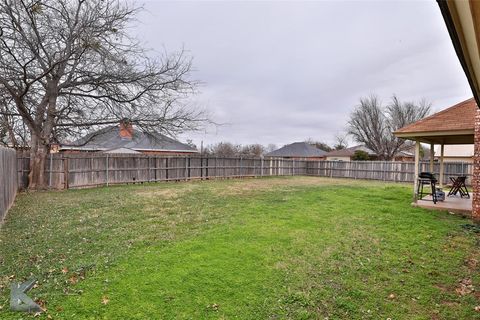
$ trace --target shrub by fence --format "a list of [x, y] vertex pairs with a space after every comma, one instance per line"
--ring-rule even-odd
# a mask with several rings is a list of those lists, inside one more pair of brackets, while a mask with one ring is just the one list
[[[344, 178], [366, 179], [401, 182], [414, 182], [414, 162], [366, 161], [354, 161], [350, 162], [288, 159], [232, 158], [226, 158], [195, 156], [170, 156], [82, 153], [76, 154], [53, 154], [49, 156], [46, 166], [48, 185], [56, 189], [89, 187], [114, 184], [205, 179], [298, 175]], [[451, 175], [466, 175], [470, 179], [474, 166], [470, 163], [454, 162], [445, 162], [444, 183], [448, 183]], [[27, 187], [29, 162], [28, 154], [19, 154], [17, 159], [19, 184], [22, 189]], [[422, 161], [420, 171], [429, 171], [429, 163]], [[435, 170], [438, 178], [439, 164], [435, 162]]]
[[0, 222], [2, 221], [11, 205], [12, 205], [15, 198], [18, 187], [17, 182], [17, 174], [16, 152], [15, 150], [2, 147], [0, 147]]

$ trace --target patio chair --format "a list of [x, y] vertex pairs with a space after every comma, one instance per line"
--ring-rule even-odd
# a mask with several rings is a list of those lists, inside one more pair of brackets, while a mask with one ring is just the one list
[[[434, 175], [433, 173], [427, 172], [421, 172], [418, 177], [417, 190], [417, 195], [418, 199], [422, 199], [425, 194], [431, 194], [432, 198], [432, 202], [433, 201], [435, 205], [437, 201], [436, 189], [437, 190], [436, 186], [437, 180]], [[430, 185], [431, 189], [431, 193], [424, 193], [424, 185]]]
[[466, 176], [458, 176], [456, 177], [450, 177], [451, 182], [452, 180], [452, 185], [450, 190], [448, 194], [448, 196], [457, 195], [457, 193], [459, 193], [461, 198], [470, 198], [470, 196], [468, 190], [466, 186]]

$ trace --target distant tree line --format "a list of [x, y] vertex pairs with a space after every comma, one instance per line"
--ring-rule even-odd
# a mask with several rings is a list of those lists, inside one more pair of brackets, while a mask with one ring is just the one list
[[240, 144], [236, 144], [229, 142], [221, 142], [213, 144], [208, 145], [205, 147], [201, 146], [200, 149], [192, 140], [188, 139], [186, 142], [189, 146], [201, 152], [201, 154], [205, 155], [221, 157], [260, 157], [266, 153], [270, 152], [277, 149], [276, 145], [270, 143], [267, 147], [260, 144], [248, 144], [244, 145]]
[[[279, 148], [277, 145], [273, 144], [264, 145], [256, 143], [257, 144], [236, 144], [229, 142], [221, 142], [198, 148], [191, 140], [187, 140], [187, 144], [194, 148], [198, 149], [202, 154], [220, 157], [260, 157]], [[303, 141], [315, 147], [328, 152], [334, 150], [339, 150], [347, 147], [346, 136], [338, 136], [335, 143], [331, 147], [329, 144], [309, 138]]]
[[212, 144], [207, 146], [201, 150], [202, 154], [215, 156], [220, 157], [259, 157], [270, 151], [268, 148], [260, 144], [249, 144], [243, 145], [239, 144], [235, 144], [228, 142], [218, 142], [220, 143]]

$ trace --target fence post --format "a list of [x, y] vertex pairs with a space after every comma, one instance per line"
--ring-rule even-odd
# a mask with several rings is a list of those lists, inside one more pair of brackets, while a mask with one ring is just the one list
[[94, 181], [94, 168], [93, 164], [94, 160], [93, 155], [90, 159], [91, 171], [91, 181], [93, 185], [95, 183], [93, 183]]
[[264, 159], [262, 155], [261, 160], [261, 177], [263, 177], [264, 165]]
[[165, 177], [166, 181], [169, 181], [169, 158], [168, 156], [165, 160]]
[[[256, 174], [256, 167], [255, 163], [256, 159], [255, 158], [251, 158], [253, 159], [249, 159], [252, 161], [253, 165], [253, 169], [252, 171], [253, 177], [254, 177], [258, 176]], [[248, 169], [252, 169], [250, 167], [250, 165]], [[246, 171], [249, 172], [249, 170]]]
[[191, 157], [188, 157], [188, 180], [190, 180], [191, 176]]
[[147, 156], [148, 161], [147, 165], [148, 163], [148, 182], [151, 182], [151, 163], [150, 158], [151, 157]]
[[240, 168], [239, 173], [240, 177], [244, 177], [243, 176], [242, 172], [243, 174], [243, 169], [242, 164], [243, 166], [242, 160], [243, 160], [241, 156], [240, 158]]
[[109, 157], [107, 152], [106, 159], [106, 186], [109, 186]]
[[206, 166], [205, 168], [206, 172], [205, 177], [206, 175], [206, 180], [210, 179], [209, 178], [209, 158], [207, 155], [206, 160]]
[[[69, 165], [68, 158], [64, 157], [63, 159], [63, 163], [64, 185], [64, 189], [69, 189], [69, 180], [68, 182], [69, 174]], [[63, 158], [63, 155], [62, 156]]]
[[53, 159], [52, 155], [53, 154], [49, 153], [50, 160], [49, 163], [49, 188], [53, 187], [52, 186], [52, 169], [53, 163], [52, 165]]

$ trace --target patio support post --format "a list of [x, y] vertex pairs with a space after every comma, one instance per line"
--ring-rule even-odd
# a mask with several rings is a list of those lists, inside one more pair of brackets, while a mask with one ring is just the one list
[[432, 142], [430, 145], [430, 160], [429, 158], [430, 164], [430, 172], [433, 173], [434, 171], [434, 145]]
[[476, 224], [480, 224], [480, 111], [478, 108], [476, 111], [474, 133], [474, 155], [473, 174], [471, 182], [472, 186], [472, 219]]
[[442, 142], [441, 146], [440, 163], [440, 169], [439, 180], [440, 188], [444, 187], [443, 186], [444, 176], [444, 143]]
[[417, 188], [419, 171], [419, 167], [420, 149], [420, 141], [416, 140], [415, 145], [415, 156], [414, 179], [414, 200], [416, 203], [417, 199]]

